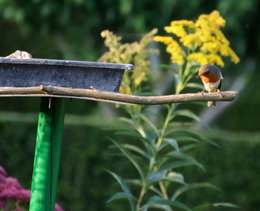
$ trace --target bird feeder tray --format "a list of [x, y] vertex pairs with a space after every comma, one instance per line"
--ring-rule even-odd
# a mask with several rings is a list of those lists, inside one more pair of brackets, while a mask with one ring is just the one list
[[13, 59], [0, 57], [0, 87], [36, 87], [42, 85], [46, 86], [50, 85], [50, 86], [85, 89], [91, 89], [110, 92], [118, 92], [122, 79], [125, 70], [132, 70], [133, 66], [129, 64], [121, 64], [105, 63], [95, 62], [79, 61], [65, 60], [43, 59]]

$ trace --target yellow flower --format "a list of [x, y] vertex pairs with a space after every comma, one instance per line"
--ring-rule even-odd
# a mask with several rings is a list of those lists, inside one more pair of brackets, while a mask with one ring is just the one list
[[171, 24], [171, 26], [175, 26], [179, 25], [183, 26], [187, 26], [191, 28], [194, 28], [195, 26], [194, 22], [193, 21], [185, 20], [179, 20], [177, 21], [173, 21], [169, 24]]
[[208, 15], [204, 14], [199, 16], [198, 20], [196, 21], [196, 25], [200, 25], [203, 26], [203, 24], [207, 24], [220, 28], [220, 27], [224, 27], [226, 22], [225, 21], [220, 15], [218, 11], [215, 10], [213, 11], [209, 14]]
[[[226, 22], [221, 16], [218, 11], [214, 10], [209, 14], [201, 14], [195, 22], [187, 20], [172, 21], [169, 26], [165, 26], [165, 31], [178, 37], [175, 41], [171, 36], [157, 36], [155, 41], [161, 42], [167, 45], [166, 51], [171, 54], [171, 61], [181, 65], [185, 63], [185, 59], [189, 61], [195, 61], [200, 64], [204, 64], [209, 63], [216, 64], [220, 66], [224, 66], [224, 63], [221, 57], [225, 56], [230, 57], [232, 62], [237, 63], [239, 62], [239, 58], [231, 48], [229, 42], [221, 30], [221, 28], [225, 26]], [[187, 58], [184, 56], [190, 53]]]
[[224, 27], [226, 22], [225, 21], [220, 15], [218, 11], [214, 10], [209, 16], [209, 21], [216, 24], [216, 25], [220, 27]]
[[225, 45], [221, 45], [219, 49], [221, 55], [225, 56], [229, 56], [229, 47], [228, 47]]
[[222, 59], [219, 55], [215, 54], [210, 54], [206, 56], [208, 60], [208, 64], [215, 64], [221, 67], [225, 66], [224, 65], [224, 63]]
[[176, 63], [176, 64], [180, 65], [184, 64], [184, 58], [183, 51], [179, 45], [175, 40], [171, 40], [173, 41], [167, 46], [166, 51], [171, 54], [171, 59], [172, 63]]
[[182, 38], [186, 36], [190, 33], [190, 30], [194, 30], [196, 27], [193, 21], [184, 20], [180, 20], [178, 21], [172, 21], [170, 25], [171, 26], [166, 26], [165, 29], [166, 32], [174, 34], [179, 37]]
[[190, 61], [194, 61], [202, 65], [207, 64], [208, 62], [208, 60], [205, 54], [201, 52], [197, 52], [199, 53], [191, 53], [188, 57], [187, 59]]
[[203, 46], [202, 44], [201, 50], [205, 52], [205, 51], [208, 52], [216, 54], [218, 52], [220, 45], [219, 47], [219, 42], [215, 41], [217, 42], [209, 42], [203, 43]]
[[173, 40], [173, 38], [168, 36], [155, 36], [154, 39], [154, 41], [159, 42], [161, 42], [167, 45], [171, 43]]
[[174, 34], [178, 36], [179, 37], [183, 37], [187, 35], [186, 31], [185, 30], [182, 26], [166, 26], [165, 29], [166, 32]]
[[160, 36], [155, 36], [154, 39], [155, 41], [160, 42], [161, 42], [167, 45], [166, 51], [171, 54], [171, 60], [172, 62], [180, 65], [184, 64], [184, 53], [177, 41], [175, 41], [172, 37], [164, 36], [166, 37]]
[[188, 60], [190, 61], [194, 61], [200, 64], [200, 65], [209, 64], [215, 64], [222, 67], [224, 66], [224, 63], [220, 56], [219, 56], [215, 54], [205, 54], [201, 52], [197, 52], [199, 53], [193, 53], [188, 56]]
[[193, 48], [195, 44], [196, 46], [197, 44], [197, 46], [201, 44], [201, 42], [197, 35], [195, 34], [190, 34], [186, 36], [185, 36], [180, 39], [181, 43], [188, 48]]
[[239, 57], [238, 57], [234, 51], [230, 48], [228, 49], [229, 53], [230, 58], [231, 56], [231, 61], [234, 63], [239, 63], [240, 61]]

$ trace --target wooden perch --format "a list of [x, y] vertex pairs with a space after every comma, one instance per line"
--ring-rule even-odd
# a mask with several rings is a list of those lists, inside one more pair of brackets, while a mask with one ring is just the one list
[[200, 93], [180, 94], [176, 95], [152, 96], [141, 96], [129, 95], [111, 92], [105, 92], [96, 90], [84, 89], [67, 88], [51, 86], [45, 86], [41, 85], [37, 87], [0, 87], [0, 96], [31, 96], [62, 97], [66, 97], [86, 99], [90, 99], [99, 101], [107, 101], [119, 103], [150, 105], [166, 104], [177, 103], [189, 102], [208, 101], [230, 101], [234, 100], [238, 93], [234, 91], [228, 91], [222, 92], [222, 97], [217, 93], [204, 93], [203, 95]]

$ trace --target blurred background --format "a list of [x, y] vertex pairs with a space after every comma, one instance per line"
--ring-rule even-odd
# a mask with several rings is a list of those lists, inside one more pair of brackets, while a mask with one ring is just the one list
[[[192, 201], [200, 200], [207, 201], [225, 201], [234, 203], [241, 206], [241, 210], [250, 211], [260, 210], [260, 122], [260, 100], [259, 63], [260, 31], [258, 25], [260, 21], [260, 0], [247, 1], [243, 0], [198, 0], [194, 1], [172, 0], [103, 0], [95, 1], [73, 0], [0, 0], [0, 56], [6, 56], [18, 49], [28, 51], [36, 58], [63, 59], [95, 61], [106, 51], [100, 34], [102, 30], [108, 29], [123, 37], [125, 42], [131, 42], [139, 39], [146, 33], [154, 28], [158, 28], [160, 36], [164, 34], [163, 27], [169, 24], [171, 20], [186, 19], [195, 20], [201, 13], [209, 13], [213, 10], [218, 10], [227, 22], [223, 31], [241, 60], [239, 64], [228, 64], [223, 68], [224, 82], [224, 90], [239, 90], [239, 98], [233, 103], [219, 103], [215, 109], [206, 109], [199, 111], [202, 122], [211, 125], [208, 129], [198, 124], [194, 126], [207, 136], [219, 143], [219, 148], [208, 145], [204, 145], [194, 153], [195, 157], [206, 166], [206, 172], [191, 167], [187, 169], [188, 181], [208, 181], [224, 190], [216, 196], [211, 192], [204, 191], [191, 193], [185, 200]], [[110, 141], [106, 138], [112, 135], [119, 126], [115, 120], [118, 111], [109, 108], [108, 104], [87, 101], [71, 100], [67, 103], [63, 146], [57, 200], [66, 211], [100, 210], [127, 210], [123, 202], [107, 204], [108, 198], [119, 189], [113, 179], [103, 170], [108, 169], [124, 171], [124, 161], [116, 161], [110, 154]], [[40, 101], [36, 98], [0, 98], [0, 164], [5, 167], [10, 176], [17, 177], [24, 187], [30, 188], [37, 124], [37, 116]], [[152, 70], [156, 69], [156, 65], [162, 61], [167, 61], [168, 55], [162, 55], [151, 56]]]

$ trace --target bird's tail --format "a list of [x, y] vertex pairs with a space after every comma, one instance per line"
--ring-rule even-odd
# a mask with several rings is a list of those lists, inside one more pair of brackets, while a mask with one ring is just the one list
[[216, 102], [214, 101], [208, 101], [207, 105], [208, 107], [212, 107], [216, 106]]

